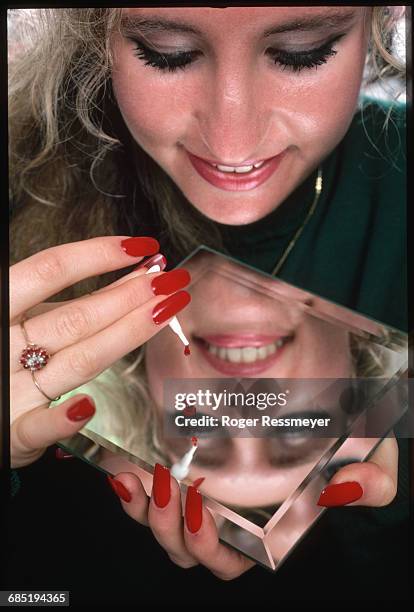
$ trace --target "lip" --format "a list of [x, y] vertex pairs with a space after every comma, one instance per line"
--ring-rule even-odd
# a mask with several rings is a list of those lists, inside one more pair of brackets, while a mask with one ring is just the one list
[[[194, 155], [186, 150], [189, 159], [192, 165], [201, 177], [214, 186], [225, 191], [245, 191], [255, 189], [269, 179], [272, 174], [276, 171], [286, 151], [283, 151], [279, 154], [264, 161], [261, 167], [254, 170], [246, 174], [226, 173], [222, 172], [215, 168], [207, 161]], [[262, 160], [258, 160], [254, 163], [257, 163]], [[244, 165], [251, 165], [246, 162]]]
[[[227, 376], [243, 377], [244, 376], [253, 376], [264, 372], [278, 361], [284, 353], [286, 348], [291, 342], [293, 338], [289, 338], [283, 346], [279, 348], [276, 352], [270, 355], [265, 358], [252, 363], [233, 363], [222, 359], [212, 354], [207, 347], [208, 338], [228, 338], [228, 336], [210, 336], [203, 338], [194, 338], [193, 344], [199, 349], [202, 355], [211, 366], [219, 372]], [[278, 338], [272, 337], [271, 341], [265, 342], [261, 339], [259, 344], [250, 344], [254, 340], [249, 340], [250, 346], [260, 346], [268, 344]], [[246, 342], [242, 345], [239, 341], [239, 344], [216, 344], [219, 346], [224, 346], [230, 348], [238, 346], [245, 346]], [[264, 335], [259, 338], [265, 338]], [[240, 335], [236, 338], [240, 339]]]

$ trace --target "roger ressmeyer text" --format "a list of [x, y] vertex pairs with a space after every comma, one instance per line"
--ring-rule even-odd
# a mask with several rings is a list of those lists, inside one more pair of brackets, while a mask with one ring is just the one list
[[240, 429], [260, 427], [305, 428], [312, 430], [319, 427], [328, 427], [331, 421], [331, 417], [323, 418], [307, 418], [297, 417], [277, 418], [262, 414], [260, 417], [247, 418], [237, 417], [232, 417], [228, 415], [222, 415], [217, 417], [202, 415], [195, 417], [187, 417], [183, 415], [176, 415], [174, 424], [178, 427], [199, 427], [203, 428], [222, 427], [234, 427]]

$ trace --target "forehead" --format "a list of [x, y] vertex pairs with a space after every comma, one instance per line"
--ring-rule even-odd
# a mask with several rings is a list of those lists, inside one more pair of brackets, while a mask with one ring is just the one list
[[265, 34], [269, 28], [277, 28], [279, 32], [297, 30], [305, 30], [320, 29], [348, 24], [365, 14], [367, 7], [339, 6], [320, 6], [308, 7], [228, 7], [224, 8], [196, 7], [126, 8], [122, 9], [123, 22], [142, 26], [146, 31], [168, 29], [173, 29], [174, 23], [183, 26], [182, 31], [192, 32], [196, 34], [231, 30], [233, 35], [237, 32], [263, 30]]

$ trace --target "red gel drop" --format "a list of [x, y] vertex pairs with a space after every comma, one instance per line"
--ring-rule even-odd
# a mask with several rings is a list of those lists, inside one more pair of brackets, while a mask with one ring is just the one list
[[191, 354], [190, 352], [190, 348], [189, 345], [186, 345], [184, 348], [184, 355], [187, 356]]
[[197, 437], [193, 436], [191, 439], [191, 441], [194, 447], [195, 446], [196, 446], [198, 442], [198, 441]]

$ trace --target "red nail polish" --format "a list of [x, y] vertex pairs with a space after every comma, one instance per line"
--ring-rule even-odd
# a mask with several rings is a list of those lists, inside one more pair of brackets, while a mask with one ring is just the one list
[[73, 458], [73, 455], [70, 454], [64, 451], [62, 448], [58, 447], [55, 452], [55, 455], [56, 459], [66, 459]]
[[168, 295], [175, 292], [189, 284], [191, 277], [187, 270], [183, 269], [177, 269], [165, 273], [162, 275], [158, 276], [151, 281], [151, 286], [152, 290], [155, 295]]
[[170, 473], [169, 469], [165, 467], [158, 463], [156, 463], [154, 471], [153, 486], [153, 498], [155, 503], [158, 508], [163, 508], [169, 503], [171, 494], [170, 483]]
[[92, 416], [95, 412], [95, 407], [91, 400], [87, 396], [78, 401], [74, 404], [68, 409], [66, 414], [70, 421], [81, 421]]
[[192, 486], [198, 489], [204, 481], [205, 479], [205, 477], [200, 477], [193, 482]]
[[165, 256], [160, 253], [158, 253], [143, 262], [141, 262], [134, 270], [138, 270], [144, 268], [149, 269], [153, 266], [158, 265], [162, 271], [164, 270], [167, 264], [167, 260], [166, 260]]
[[200, 529], [202, 522], [202, 497], [198, 490], [193, 486], [188, 486], [187, 491], [185, 506], [185, 515], [186, 523], [188, 530], [192, 533], [196, 533]]
[[353, 482], [345, 482], [337, 484], [331, 484], [324, 488], [316, 505], [327, 507], [342, 506], [353, 502], [361, 498], [363, 494], [363, 490], [360, 484], [357, 482], [351, 481]]
[[189, 293], [185, 291], [180, 291], [175, 293], [156, 305], [153, 311], [152, 316], [155, 324], [160, 324], [171, 318], [182, 309], [191, 301], [191, 297]]
[[157, 240], [153, 238], [149, 237], [133, 237], [122, 240], [121, 245], [122, 249], [129, 255], [137, 257], [138, 256], [143, 256], [152, 255], [158, 252], [159, 248], [159, 244]]
[[126, 502], [130, 502], [132, 500], [132, 496], [130, 492], [128, 490], [123, 484], [123, 483], [110, 476], [107, 476], [108, 481], [110, 485], [113, 490], [122, 500]]

